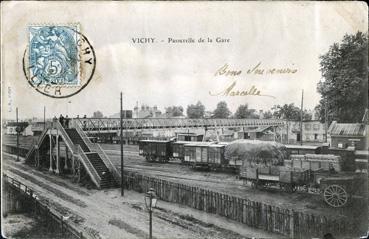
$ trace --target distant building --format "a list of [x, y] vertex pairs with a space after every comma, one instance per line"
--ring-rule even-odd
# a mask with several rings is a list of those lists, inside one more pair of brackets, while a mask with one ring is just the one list
[[290, 144], [296, 144], [302, 141], [304, 142], [311, 143], [321, 143], [325, 142], [326, 136], [326, 129], [324, 124], [317, 120], [311, 120], [307, 121], [303, 121], [302, 124], [302, 136], [301, 134], [300, 125], [300, 121], [288, 121], [288, 132], [284, 132], [282, 136], [282, 142], [287, 142]]
[[[123, 110], [123, 115], [122, 113], [123, 118], [125, 118], [129, 119], [133, 117], [133, 111], [131, 110]], [[109, 118], [120, 118], [119, 112], [117, 113], [116, 113], [110, 116]]]
[[12, 122], [8, 122], [6, 125], [6, 134], [12, 135], [16, 135], [17, 133], [17, 127], [19, 127], [20, 133], [21, 135], [24, 131], [26, 127], [27, 128], [29, 125], [29, 123], [27, 122], [18, 122], [20, 123]]
[[22, 132], [21, 134], [24, 136], [33, 136], [34, 134], [32, 125], [28, 125]]
[[129, 119], [133, 117], [133, 111], [131, 110], [123, 110], [122, 117], [128, 119]]
[[158, 111], [158, 107], [156, 106], [151, 107], [146, 105], [142, 105], [140, 108], [136, 106], [135, 108], [134, 106], [133, 117], [136, 118], [157, 118], [161, 117], [162, 113], [159, 109]]
[[16, 135], [17, 134], [16, 130], [16, 126], [6, 126], [6, 134], [9, 135]]
[[36, 136], [41, 135], [41, 134], [43, 131], [45, 127], [44, 124], [44, 122], [32, 122], [31, 125], [31, 131], [32, 131], [34, 136]]
[[236, 132], [236, 134], [235, 138], [240, 139], [262, 140], [267, 141], [274, 141], [275, 139], [275, 135], [273, 131], [273, 127], [271, 126], [261, 126], [257, 127], [244, 127], [243, 131], [240, 132]]
[[344, 149], [348, 147], [353, 147], [358, 150], [362, 150], [367, 149], [367, 125], [364, 123], [338, 123], [335, 121], [333, 121], [330, 126], [328, 130], [328, 142], [332, 148], [340, 148]]

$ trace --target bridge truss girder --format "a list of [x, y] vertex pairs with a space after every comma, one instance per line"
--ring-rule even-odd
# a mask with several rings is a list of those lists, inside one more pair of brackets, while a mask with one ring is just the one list
[[[275, 119], [191, 119], [183, 118], [185, 119], [177, 118], [150, 118], [146, 119], [137, 118], [133, 119], [123, 119], [123, 130], [159, 129], [189, 128], [209, 128], [232, 127], [266, 126], [277, 126], [282, 127], [286, 124], [283, 120]], [[115, 132], [120, 129], [120, 118], [75, 118], [72, 123], [78, 124], [84, 131], [93, 132]]]

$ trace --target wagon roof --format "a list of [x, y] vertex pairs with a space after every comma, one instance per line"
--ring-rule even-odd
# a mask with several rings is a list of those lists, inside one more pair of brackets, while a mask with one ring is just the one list
[[328, 130], [328, 134], [329, 133], [333, 136], [365, 136], [366, 129], [366, 125], [361, 123], [338, 123], [335, 121], [333, 121]]
[[187, 146], [192, 147], [196, 147], [196, 146], [200, 147], [204, 147], [214, 144], [214, 142], [192, 142], [190, 143], [185, 145], [187, 148]]
[[316, 149], [321, 146], [317, 145], [285, 145], [286, 148], [289, 149], [295, 148], [304, 149]]
[[177, 141], [173, 142], [173, 144], [190, 144], [194, 142], [195, 141]]
[[146, 139], [148, 140], [140, 140], [140, 142], [150, 142], [163, 143], [167, 143], [172, 141], [168, 140], [152, 140]]
[[203, 134], [197, 133], [177, 133], [178, 137], [179, 135], [182, 136], [203, 136]]
[[218, 147], [219, 148], [227, 146], [223, 144], [212, 144], [208, 146], [211, 147]]

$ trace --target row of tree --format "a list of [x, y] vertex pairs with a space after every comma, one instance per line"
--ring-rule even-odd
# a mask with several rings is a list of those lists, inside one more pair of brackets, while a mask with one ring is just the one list
[[[227, 103], [224, 101], [219, 102], [215, 110], [206, 115], [205, 107], [199, 100], [196, 104], [192, 104], [187, 106], [186, 114], [188, 118], [202, 118], [206, 117], [217, 118], [240, 118], [257, 119], [261, 118], [268, 119], [272, 118], [294, 120], [300, 120], [301, 113], [299, 108], [293, 104], [277, 105], [273, 106], [271, 110], [264, 112], [260, 115], [255, 109], [250, 109], [247, 104], [241, 105], [237, 108], [236, 112], [233, 115], [228, 107]], [[182, 106], [171, 106], [166, 108], [165, 109], [166, 117], [178, 117], [184, 115], [184, 110]], [[94, 118], [104, 118], [102, 111], [95, 111], [92, 116]], [[303, 119], [306, 120], [311, 120], [312, 116], [304, 110]]]
[[[274, 118], [281, 119], [296, 120], [300, 120], [301, 116], [300, 109], [293, 104], [277, 105], [273, 106], [271, 110], [264, 112], [260, 115], [255, 109], [250, 109], [247, 104], [240, 105], [234, 114], [230, 111], [226, 102], [222, 101], [218, 103], [216, 109], [206, 116], [206, 110], [204, 105], [199, 101], [195, 104], [187, 105], [186, 113], [188, 118], [202, 118], [206, 117], [217, 118], [241, 118], [258, 119], [261, 117], [267, 119]], [[170, 117], [184, 116], [184, 110], [182, 106], [172, 106], [166, 108], [166, 115]], [[303, 120], [311, 120], [313, 116], [305, 110], [303, 113]]]

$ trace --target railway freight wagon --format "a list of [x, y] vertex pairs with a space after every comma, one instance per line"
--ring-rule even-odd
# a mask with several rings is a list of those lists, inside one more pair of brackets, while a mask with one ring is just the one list
[[177, 138], [173, 138], [169, 140], [165, 139], [142, 139], [138, 141], [139, 147], [139, 154], [145, 157], [148, 161], [152, 161], [167, 162], [172, 159], [179, 159], [183, 164], [184, 160], [184, 145], [196, 141], [200, 141], [203, 139], [203, 135], [200, 134], [188, 133], [177, 134]]
[[158, 162], [168, 162], [170, 159], [172, 155], [172, 148], [171, 144], [173, 142], [169, 140], [140, 140], [139, 143], [139, 155], [143, 156], [145, 157], [147, 161], [153, 162], [157, 161]]
[[285, 145], [286, 148], [288, 153], [291, 155], [292, 154], [298, 154], [302, 155], [309, 154], [320, 154], [328, 148], [327, 146], [321, 146], [323, 145], [318, 146], [308, 145]]
[[251, 182], [252, 188], [258, 188], [276, 186], [287, 192], [294, 192], [298, 186], [304, 186], [306, 181], [310, 180], [310, 174], [308, 170], [301, 169], [295, 168], [291, 170], [290, 168], [282, 166], [262, 166], [260, 167], [241, 167], [240, 178], [244, 179], [247, 183], [247, 181]]
[[341, 165], [342, 161], [340, 156], [333, 155], [311, 154], [308, 154], [304, 155], [291, 155], [289, 160], [284, 160], [284, 165], [291, 168], [296, 168], [314, 171], [323, 170], [327, 171], [329, 170], [337, 172], [341, 172]]
[[204, 168], [217, 168], [221, 167], [226, 164], [225, 159], [224, 161], [225, 144], [218, 144], [214, 142], [198, 142], [196, 143], [190, 143], [184, 145], [184, 162], [188, 164], [192, 167], [195, 168], [199, 167]]
[[172, 142], [172, 157], [173, 159], [177, 159], [181, 160], [182, 163], [184, 163], [184, 145], [190, 143], [187, 141], [174, 141], [176, 142]]

